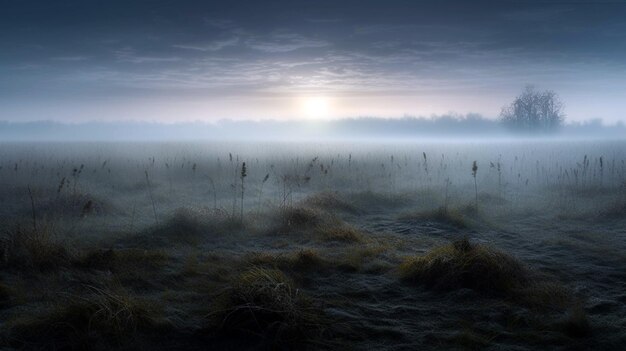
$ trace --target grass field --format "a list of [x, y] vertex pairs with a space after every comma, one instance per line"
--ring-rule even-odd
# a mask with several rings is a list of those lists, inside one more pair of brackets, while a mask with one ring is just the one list
[[9, 143], [0, 146], [0, 347], [4, 349], [225, 349], [383, 349], [496, 349], [519, 350], [556, 349], [621, 349], [626, 341], [626, 142], [521, 142], [387, 143], [167, 143]]

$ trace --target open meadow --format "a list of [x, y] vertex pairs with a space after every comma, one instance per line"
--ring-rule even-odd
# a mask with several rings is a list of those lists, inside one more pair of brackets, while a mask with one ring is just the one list
[[0, 148], [0, 349], [84, 350], [137, 349], [245, 349], [352, 349], [356, 350], [445, 349], [527, 350], [622, 349], [626, 339], [626, 143], [621, 141], [480, 141], [408, 143], [251, 143], [3, 143]]

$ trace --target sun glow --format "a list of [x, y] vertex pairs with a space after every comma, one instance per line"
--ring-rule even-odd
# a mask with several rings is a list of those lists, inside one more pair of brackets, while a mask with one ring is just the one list
[[308, 97], [303, 99], [302, 104], [302, 111], [305, 116], [312, 119], [325, 118], [329, 117], [330, 109], [329, 102], [327, 98], [323, 97]]

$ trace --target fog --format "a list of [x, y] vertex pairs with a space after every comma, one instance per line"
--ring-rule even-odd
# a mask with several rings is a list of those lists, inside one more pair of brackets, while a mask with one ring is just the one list
[[[575, 348], [582, 341], [599, 349], [614, 349], [623, 344], [624, 303], [623, 270], [625, 258], [626, 146], [623, 140], [494, 140], [477, 140], [380, 142], [347, 140], [298, 142], [288, 141], [228, 141], [10, 142], [0, 144], [0, 222], [4, 230], [0, 242], [3, 300], [0, 316], [10, 322], [4, 330], [11, 346], [60, 344], [77, 349], [86, 339], [109, 345], [110, 341], [93, 330], [113, 330], [125, 345], [147, 349], [180, 347], [198, 349], [266, 348], [268, 342], [286, 345], [308, 345], [322, 339], [360, 349], [394, 350], [399, 342], [428, 349], [454, 348], [467, 342], [458, 338], [460, 320], [471, 320], [472, 337], [499, 334], [488, 343], [499, 350], [515, 346], [525, 350], [557, 344]], [[336, 122], [338, 127], [362, 126], [368, 132], [382, 123], [390, 134], [405, 125], [434, 122], [408, 119], [388, 122], [365, 120]], [[267, 123], [230, 123], [222, 127], [249, 130]], [[127, 319], [117, 320], [90, 311], [105, 308]], [[510, 316], [526, 321], [511, 331]], [[154, 337], [160, 327], [176, 337]], [[276, 311], [266, 317], [261, 311], [269, 304]], [[29, 286], [46, 286], [45, 295]], [[273, 337], [275, 324], [285, 331]], [[170, 130], [164, 126], [148, 125], [158, 131]]]
[[0, 122], [0, 139], [4, 141], [177, 141], [194, 140], [202, 141], [221, 140], [245, 141], [260, 140], [268, 141], [303, 140], [377, 140], [381, 141], [434, 139], [448, 141], [474, 139], [516, 139], [533, 138], [556, 139], [598, 139], [609, 138], [613, 139], [626, 137], [626, 127], [621, 123], [610, 125], [603, 124], [600, 119], [590, 120], [586, 122], [568, 123], [555, 133], [516, 134], [504, 128], [497, 120], [486, 118], [476, 114], [460, 115], [451, 115], [424, 117], [410, 117], [391, 119], [368, 117], [332, 120], [317, 120], [311, 119], [284, 121], [273, 120], [245, 121], [222, 120], [215, 123], [200, 122], [178, 123], [134, 122], [87, 122], [71, 124], [51, 121], [29, 122]]
[[626, 1], [308, 0], [134, 0], [12, 0], [0, 4], [0, 350], [222, 350], [226, 351], [403, 350], [624, 350], [626, 336]]

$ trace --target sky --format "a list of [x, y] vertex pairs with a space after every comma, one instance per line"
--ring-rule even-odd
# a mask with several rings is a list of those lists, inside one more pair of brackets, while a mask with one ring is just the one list
[[478, 113], [492, 119], [527, 85], [556, 91], [564, 103], [569, 122], [600, 118], [608, 124], [626, 120], [626, 1], [522, 1], [316, 0], [263, 1], [65, 0], [0, 0], [0, 121], [53, 120], [63, 122], [107, 121], [153, 121], [160, 122], [277, 119], [281, 120], [356, 117], [362, 116], [391, 117]]

